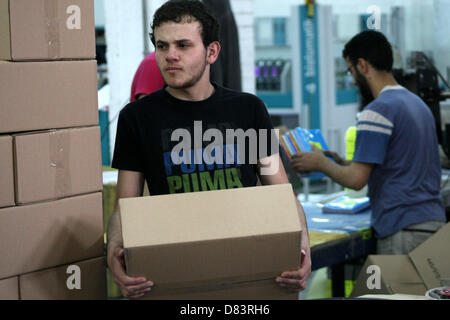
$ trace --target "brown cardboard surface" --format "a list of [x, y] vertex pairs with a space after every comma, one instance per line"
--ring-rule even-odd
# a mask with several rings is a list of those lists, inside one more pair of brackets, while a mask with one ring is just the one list
[[13, 159], [12, 136], [0, 136], [0, 208], [4, 207], [13, 206], [15, 205], [14, 200], [14, 178]]
[[102, 201], [102, 193], [97, 193], [37, 204], [8, 208], [0, 210], [0, 232], [2, 240], [0, 242], [0, 279], [40, 270], [90, 258], [102, 256], [104, 251], [103, 244]]
[[135, 276], [145, 276], [154, 282], [155, 286], [147, 298], [160, 298], [170, 295], [172, 300], [187, 297], [194, 298], [198, 297], [224, 299], [251, 299], [255, 297], [268, 299], [293, 297], [273, 285], [275, 278], [284, 271], [297, 269], [300, 263], [301, 226], [291, 185], [277, 185], [260, 187], [125, 199], [119, 201], [127, 269], [128, 274]]
[[194, 290], [186, 290], [178, 292], [168, 293], [163, 293], [155, 295], [148, 295], [141, 300], [213, 300], [285, 300], [298, 300], [298, 293], [292, 293], [282, 288], [272, 279], [267, 279], [267, 280], [251, 282], [246, 282], [241, 284], [227, 285], [222, 284], [213, 287]]
[[[357, 279], [352, 296], [361, 296], [367, 294], [397, 294], [395, 293], [418, 295], [424, 295], [427, 290], [443, 286], [440, 280], [447, 281], [450, 279], [450, 252], [447, 248], [450, 241], [450, 223], [448, 223], [407, 255], [372, 255], [368, 257]], [[375, 289], [369, 290], [366, 284], [367, 280], [371, 275], [366, 273], [368, 265], [378, 265], [381, 269], [381, 281], [382, 287], [379, 291]]]
[[[1, 9], [0, 48], [0, 59], [17, 61], [34, 60], [79, 59], [95, 59], [95, 39], [94, 4], [92, 0], [0, 0]], [[9, 10], [4, 10], [9, 6]]]
[[47, 200], [52, 200], [75, 195], [91, 193], [102, 190], [102, 172], [101, 155], [100, 126], [58, 130], [46, 132], [18, 135], [14, 137], [15, 162], [16, 200], [17, 204], [23, 204]]
[[431, 289], [443, 286], [441, 283], [441, 279], [450, 279], [450, 251], [448, 247], [450, 243], [450, 223], [448, 223], [440, 229], [417, 248], [409, 253], [409, 257], [422, 278], [428, 290]]
[[[426, 287], [424, 285], [420, 276], [407, 255], [369, 255], [357, 279], [352, 293], [352, 297], [357, 297], [369, 294], [395, 294], [399, 293], [417, 295], [424, 295], [426, 291]], [[368, 279], [374, 275], [373, 272], [367, 272], [369, 266], [373, 265], [380, 267], [380, 289], [368, 289], [367, 282], [373, 283], [373, 278]]]
[[95, 60], [87, 61], [63, 61], [41, 62], [10, 62], [0, 61], [0, 115], [0, 133], [7, 133], [97, 125], [98, 121], [97, 80], [97, 69]]
[[3, 300], [19, 300], [19, 286], [18, 277], [15, 277], [11, 278], [0, 280], [0, 301]]
[[11, 55], [10, 38], [10, 30], [9, 7], [9, 0], [0, 0], [0, 60], [9, 59]]
[[[101, 257], [85, 261], [77, 262], [59, 267], [22, 275], [19, 278], [21, 300], [105, 300], [107, 291], [106, 286], [106, 262], [104, 257]], [[80, 289], [76, 288], [77, 281], [76, 277], [79, 273]], [[72, 269], [68, 268], [71, 266], [77, 266], [79, 270]], [[71, 289], [69, 289], [67, 283], [69, 283]]]

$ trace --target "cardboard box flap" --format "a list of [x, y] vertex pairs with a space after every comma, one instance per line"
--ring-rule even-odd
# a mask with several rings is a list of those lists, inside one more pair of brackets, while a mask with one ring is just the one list
[[430, 289], [442, 286], [441, 283], [441, 279], [450, 279], [450, 251], [448, 247], [450, 243], [450, 223], [449, 222], [418, 247], [409, 253], [409, 257], [423, 280], [427, 288]]
[[297, 212], [296, 204], [291, 185], [279, 185], [238, 189], [214, 191], [125, 199], [119, 200], [124, 247], [128, 248], [180, 243], [230, 238], [235, 238], [301, 231], [299, 216], [291, 212]]
[[423, 282], [414, 282], [416, 283], [411, 282], [401, 283], [395, 282], [391, 282], [387, 284], [388, 289], [390, 293], [398, 293], [416, 295], [425, 295], [425, 294], [427, 290]]
[[411, 263], [409, 258], [405, 255], [371, 255], [372, 261], [372, 265], [380, 266], [381, 275], [386, 281], [400, 283], [420, 283], [421, 279], [418, 274], [414, 267]]
[[[417, 271], [412, 264], [410, 258], [406, 255], [369, 255], [358, 276], [351, 296], [356, 297], [368, 294], [391, 294], [395, 293], [416, 294], [423, 294], [425, 287]], [[379, 278], [376, 276], [379, 268]], [[377, 279], [379, 279], [379, 286], [377, 287]]]

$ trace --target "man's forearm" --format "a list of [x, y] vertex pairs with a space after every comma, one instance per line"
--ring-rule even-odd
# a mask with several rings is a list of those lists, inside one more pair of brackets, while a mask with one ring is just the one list
[[123, 247], [123, 243], [119, 213], [117, 208], [111, 217], [108, 225], [107, 234], [107, 238], [108, 242], [107, 244], [108, 256], [113, 252], [115, 248], [119, 247]]
[[302, 232], [302, 249], [308, 249], [308, 251], [310, 246], [309, 239], [308, 230], [306, 218], [302, 207], [299, 201], [296, 198], [296, 203], [299, 216], [301, 224], [303, 229]]
[[364, 187], [367, 182], [367, 178], [361, 178], [360, 172], [354, 169], [354, 163], [350, 163], [349, 165], [340, 165], [329, 159], [325, 158], [320, 171], [324, 173], [333, 180], [341, 185], [352, 189], [359, 190]]

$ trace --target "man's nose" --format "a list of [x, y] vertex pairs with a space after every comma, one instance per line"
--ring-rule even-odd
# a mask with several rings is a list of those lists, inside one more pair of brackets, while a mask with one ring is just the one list
[[178, 52], [175, 47], [170, 47], [168, 50], [166, 57], [166, 60], [170, 61], [177, 60], [179, 59], [179, 55]]

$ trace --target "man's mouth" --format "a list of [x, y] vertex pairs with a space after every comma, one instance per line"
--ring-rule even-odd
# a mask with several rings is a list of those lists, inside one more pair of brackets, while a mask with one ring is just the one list
[[174, 73], [178, 71], [180, 71], [183, 69], [179, 67], [169, 67], [165, 69], [167, 71], [165, 72]]

